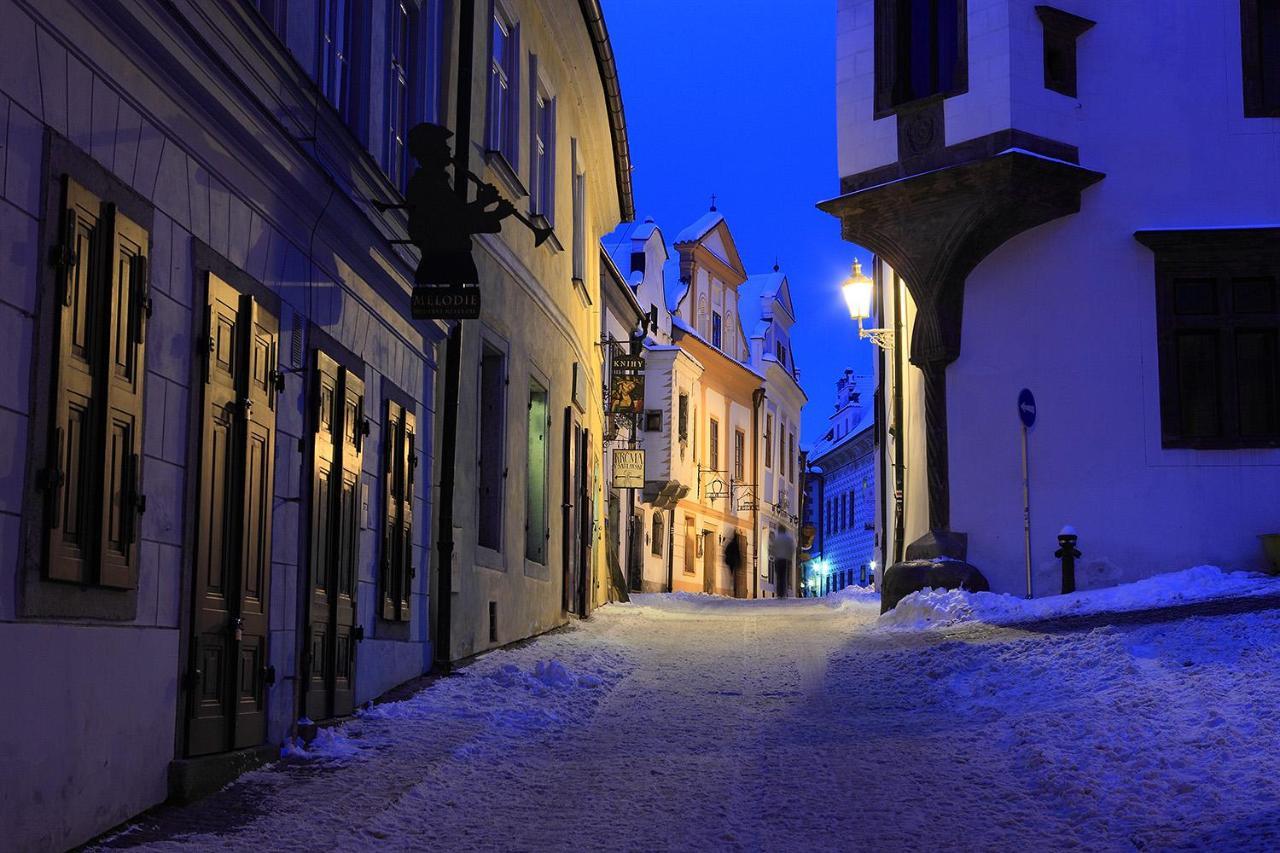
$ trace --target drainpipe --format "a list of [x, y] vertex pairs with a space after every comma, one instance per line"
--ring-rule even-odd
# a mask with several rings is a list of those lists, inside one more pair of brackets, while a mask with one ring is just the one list
[[755, 388], [752, 393], [752, 450], [753, 480], [755, 484], [755, 492], [752, 511], [753, 530], [752, 541], [752, 598], [759, 598], [759, 541], [760, 537], [759, 518], [759, 507], [761, 491], [759, 459], [760, 410], [764, 403], [765, 393], [763, 388]]
[[[895, 523], [894, 563], [902, 562], [904, 553], [905, 522], [904, 463], [906, 439], [903, 433], [903, 372], [904, 328], [902, 318], [902, 279], [895, 271], [893, 278], [894, 314], [894, 345], [893, 349], [894, 373], [893, 425], [895, 441], [895, 453], [894, 472], [896, 516]], [[882, 574], [886, 567], [881, 567]]]
[[674, 547], [675, 525], [675, 518], [674, 507], [667, 509], [669, 521], [668, 524], [667, 563], [667, 576], [666, 591], [669, 593], [673, 592], [673, 574], [674, 558], [673, 551]]
[[[447, 343], [443, 403], [437, 545], [438, 552], [437, 563], [435, 662], [443, 673], [451, 670], [452, 579], [454, 492], [458, 402], [461, 370], [461, 321], [454, 321]], [[455, 191], [463, 202], [467, 201], [472, 97], [471, 88], [474, 40], [475, 0], [462, 0], [459, 4], [459, 51], [457, 119], [455, 129]]]

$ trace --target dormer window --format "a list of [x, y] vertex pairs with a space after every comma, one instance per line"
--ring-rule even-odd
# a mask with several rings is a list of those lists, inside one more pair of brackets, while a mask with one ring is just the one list
[[876, 112], [881, 115], [893, 112], [897, 106], [937, 95], [950, 96], [967, 90], [967, 0], [876, 0], [875, 14], [876, 50]]
[[630, 262], [630, 271], [644, 273], [646, 268], [646, 254], [642, 251], [631, 253]]
[[787, 351], [785, 345], [780, 341], [775, 341], [775, 352], [778, 363], [784, 367], [787, 365]]

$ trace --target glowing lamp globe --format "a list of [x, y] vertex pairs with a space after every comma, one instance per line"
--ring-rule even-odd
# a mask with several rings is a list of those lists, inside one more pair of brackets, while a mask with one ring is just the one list
[[852, 267], [852, 273], [841, 286], [842, 294], [852, 319], [859, 321], [871, 317], [871, 311], [873, 283], [871, 278], [862, 273], [860, 261], [854, 260]]

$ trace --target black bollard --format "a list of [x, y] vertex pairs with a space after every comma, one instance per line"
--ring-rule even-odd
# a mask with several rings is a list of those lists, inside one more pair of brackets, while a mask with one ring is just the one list
[[1078, 537], [1074, 528], [1069, 525], [1064, 527], [1058, 536], [1059, 548], [1054, 555], [1062, 560], [1062, 593], [1067, 594], [1075, 591], [1075, 559], [1081, 557], [1081, 552], [1075, 547]]

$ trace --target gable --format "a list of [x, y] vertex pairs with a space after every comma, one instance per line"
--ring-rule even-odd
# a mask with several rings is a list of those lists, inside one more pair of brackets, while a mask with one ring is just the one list
[[726, 222], [722, 218], [699, 242], [701, 246], [705, 247], [717, 258], [745, 280], [747, 275]]
[[795, 312], [790, 291], [789, 283], [785, 276], [784, 276], [775, 298], [790, 319], [794, 322], [795, 318]]

